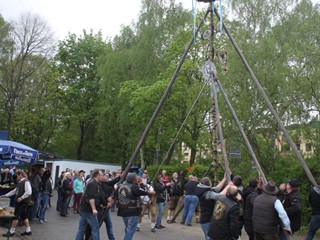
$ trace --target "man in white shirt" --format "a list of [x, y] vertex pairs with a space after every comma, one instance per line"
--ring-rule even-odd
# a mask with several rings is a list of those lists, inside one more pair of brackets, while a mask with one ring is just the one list
[[30, 202], [31, 198], [32, 190], [30, 182], [27, 178], [27, 174], [22, 170], [18, 170], [16, 173], [18, 183], [16, 188], [8, 193], [4, 195], [0, 196], [1, 197], [10, 197], [15, 195], [16, 207], [15, 206], [14, 216], [12, 222], [11, 228], [8, 233], [2, 235], [5, 237], [12, 236], [14, 236], [15, 232], [15, 229], [18, 223], [18, 219], [21, 218], [23, 222], [26, 227], [25, 231], [21, 234], [22, 236], [27, 235], [32, 235], [32, 233], [27, 216], [27, 213], [28, 205]]
[[138, 186], [152, 195], [140, 196], [141, 200], [141, 205], [142, 209], [141, 213], [139, 217], [139, 221], [137, 227], [137, 231], [140, 231], [141, 223], [146, 210], [149, 209], [149, 213], [151, 214], [151, 230], [152, 232], [156, 232], [155, 228], [156, 216], [156, 207], [155, 192], [152, 186], [151, 185], [142, 183], [142, 179], [139, 175], [137, 178], [137, 180]]

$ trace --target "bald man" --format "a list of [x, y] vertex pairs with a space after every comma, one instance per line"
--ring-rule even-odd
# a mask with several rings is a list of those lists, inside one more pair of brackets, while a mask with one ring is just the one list
[[216, 202], [212, 219], [211, 220], [208, 233], [208, 236], [213, 239], [225, 240], [238, 239], [239, 237], [239, 213], [240, 209], [236, 198], [238, 198], [238, 190], [236, 186], [227, 185], [229, 188], [226, 196], [219, 196]]

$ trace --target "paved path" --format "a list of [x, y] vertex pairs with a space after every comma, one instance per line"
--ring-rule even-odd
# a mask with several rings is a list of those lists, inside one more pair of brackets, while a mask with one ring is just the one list
[[[16, 236], [9, 239], [16, 240], [27, 240], [31, 239], [38, 240], [74, 240], [78, 228], [79, 214], [72, 214], [72, 209], [69, 209], [70, 214], [64, 218], [59, 216], [57, 211], [55, 209], [56, 204], [55, 193], [52, 202], [52, 208], [47, 209], [47, 216], [48, 222], [43, 224], [33, 221], [31, 224], [33, 235], [26, 237], [21, 237], [20, 233], [24, 231], [25, 227], [17, 227]], [[141, 231], [134, 234], [134, 239], [141, 240], [157, 239], [162, 240], [203, 240], [204, 238], [200, 225], [195, 223], [190, 227], [185, 226], [178, 223], [172, 224], [163, 223], [167, 228], [159, 230], [155, 233], [150, 232], [150, 222], [147, 215], [145, 216], [141, 227]], [[124, 226], [122, 218], [116, 216], [116, 212], [112, 213], [114, 233], [117, 239], [123, 239], [124, 233]], [[106, 233], [105, 226], [103, 225], [100, 230], [101, 238], [102, 240], [108, 239]], [[247, 235], [242, 236], [241, 240], [248, 240]], [[0, 228], [1, 235], [6, 231], [2, 228]], [[296, 240], [301, 240], [304, 238], [293, 238]], [[6, 238], [0, 237], [1, 240]]]

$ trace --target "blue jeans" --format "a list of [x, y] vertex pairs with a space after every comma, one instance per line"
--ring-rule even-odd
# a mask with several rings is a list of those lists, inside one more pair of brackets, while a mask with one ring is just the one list
[[158, 209], [158, 211], [156, 221], [156, 226], [160, 226], [161, 224], [162, 219], [165, 206], [165, 202], [159, 202], [161, 203], [157, 203]]
[[133, 238], [134, 233], [136, 232], [136, 228], [138, 223], [139, 216], [132, 216], [130, 217], [123, 217], [123, 220], [125, 224], [125, 233], [124, 240], [132, 240]]
[[35, 194], [35, 196], [34, 205], [33, 205], [30, 217], [30, 220], [34, 220], [36, 217], [40, 207], [41, 197], [41, 192], [39, 192]]
[[306, 238], [306, 240], [312, 240], [314, 237], [316, 233], [316, 232], [320, 227], [320, 215], [312, 215], [312, 217], [309, 224], [308, 231]]
[[92, 239], [95, 240], [100, 240], [99, 225], [98, 218], [91, 213], [87, 213], [83, 212], [80, 211], [80, 215], [79, 226], [77, 234], [75, 240], [83, 240], [84, 235], [86, 230], [87, 224], [89, 224], [91, 228], [92, 232]]
[[[111, 213], [109, 209], [106, 213], [104, 220], [104, 222], [105, 224], [108, 237], [109, 240], [115, 240], [115, 237], [113, 231], [113, 226], [112, 224]], [[102, 213], [103, 209], [99, 209], [98, 212], [98, 213], [99, 218], [98, 216], [99, 220]]]
[[203, 231], [205, 236], [205, 240], [211, 240], [211, 239], [208, 235], [209, 228], [210, 224], [210, 222], [206, 223], [201, 224], [201, 227]]
[[192, 220], [193, 214], [197, 206], [198, 201], [198, 197], [194, 195], [186, 195], [184, 201], [184, 210], [182, 218], [182, 223], [184, 224], [187, 218], [187, 224], [192, 224]]
[[47, 209], [47, 207], [49, 200], [50, 197], [48, 192], [42, 192], [41, 195], [40, 209], [39, 220], [40, 220], [44, 221], [45, 219], [45, 213]]

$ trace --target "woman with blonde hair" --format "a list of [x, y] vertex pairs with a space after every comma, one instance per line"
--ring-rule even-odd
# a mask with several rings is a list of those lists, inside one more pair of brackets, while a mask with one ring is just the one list
[[68, 200], [72, 193], [73, 188], [72, 184], [72, 180], [70, 172], [66, 172], [63, 178], [62, 182], [61, 193], [62, 197], [61, 202], [61, 211], [60, 216], [65, 217], [66, 217], [68, 204]]

